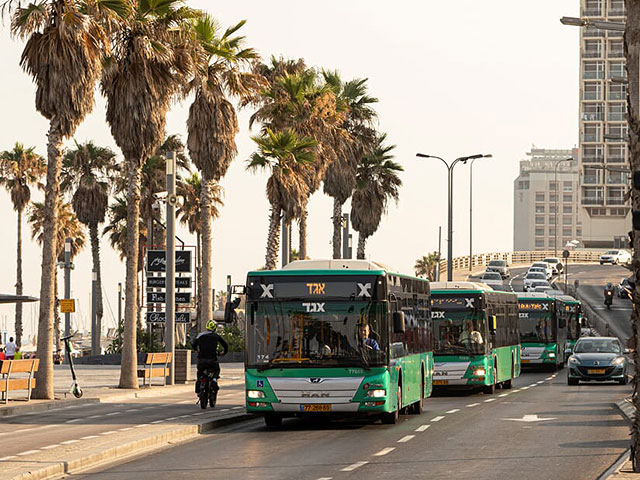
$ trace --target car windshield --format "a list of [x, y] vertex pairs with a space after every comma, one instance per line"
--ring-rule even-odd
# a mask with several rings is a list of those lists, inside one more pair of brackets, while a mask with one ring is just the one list
[[541, 268], [547, 270], [545, 269], [549, 266], [546, 264], [541, 262], [537, 262], [533, 264], [532, 263], [532, 267]]
[[551, 309], [552, 301], [537, 301], [519, 300], [519, 315], [520, 337], [521, 342], [531, 342], [550, 343], [554, 341], [556, 337], [556, 330], [554, 322], [552, 322]]
[[618, 251], [614, 250], [610, 250], [605, 253], [605, 255], [614, 255], [618, 254]]
[[432, 320], [434, 339], [434, 355], [471, 355], [484, 354], [486, 346], [486, 324], [482, 313], [478, 311], [477, 306], [479, 298], [447, 295], [439, 296], [435, 295], [432, 298]]
[[551, 263], [556, 264], [554, 263], [559, 263], [559, 260], [554, 258], [549, 258], [542, 260], [547, 263]]
[[541, 273], [545, 272], [545, 269], [538, 267], [531, 267], [528, 272], [535, 273]]
[[617, 339], [585, 339], [584, 340], [580, 340], [576, 343], [574, 351], [576, 353], [610, 353], [621, 354], [621, 348]]
[[491, 266], [502, 267], [506, 266], [506, 262], [502, 260], [491, 260], [488, 265]]
[[531, 272], [527, 274], [526, 279], [546, 279], [546, 275], [542, 274], [544, 273], [536, 272]]
[[489, 280], [500, 280], [502, 279], [501, 275], [497, 273], [492, 273], [488, 272], [483, 275], [482, 279]]

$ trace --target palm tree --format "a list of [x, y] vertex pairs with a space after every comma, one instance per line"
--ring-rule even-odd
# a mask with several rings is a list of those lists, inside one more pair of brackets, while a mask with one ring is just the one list
[[232, 97], [239, 98], [241, 102], [247, 102], [265, 83], [261, 76], [245, 69], [259, 56], [253, 49], [243, 47], [244, 37], [234, 35], [245, 24], [244, 20], [222, 32], [213, 17], [204, 14], [194, 23], [194, 31], [200, 46], [202, 60], [197, 66], [196, 74], [188, 89], [196, 94], [190, 108], [187, 122], [188, 134], [187, 144], [191, 158], [202, 174], [201, 197], [200, 201], [202, 249], [201, 296], [200, 316], [198, 317], [199, 327], [203, 327], [212, 314], [212, 251], [212, 232], [211, 227], [213, 192], [215, 185], [226, 173], [232, 160], [237, 154], [235, 137], [238, 132], [238, 123], [234, 105], [228, 100]]
[[378, 116], [371, 105], [377, 102], [376, 98], [369, 96], [367, 92], [367, 79], [356, 79], [346, 82], [342, 81], [337, 71], [323, 71], [324, 80], [331, 88], [347, 113], [342, 127], [349, 135], [351, 141], [347, 145], [341, 136], [337, 137], [340, 142], [335, 148], [342, 153], [333, 162], [328, 165], [324, 178], [324, 192], [333, 198], [333, 235], [332, 239], [333, 253], [333, 259], [341, 258], [341, 226], [343, 205], [352, 194], [356, 184], [357, 167], [361, 158], [372, 148], [375, 141], [375, 131], [372, 125]]
[[42, 246], [42, 267], [37, 349], [40, 360], [40, 366], [36, 374], [36, 385], [33, 398], [53, 399], [53, 361], [51, 336], [54, 307], [55, 256], [57, 249], [55, 233], [58, 209], [55, 204], [59, 199], [59, 178], [62, 156], [62, 144], [65, 138], [71, 137], [80, 123], [93, 108], [95, 86], [100, 76], [104, 52], [108, 50], [104, 25], [109, 26], [115, 13], [124, 14], [126, 7], [125, 0], [69, 0], [62, 2], [58, 0], [44, 0], [23, 6], [22, 0], [6, 0], [2, 6], [13, 13], [11, 26], [12, 34], [22, 39], [28, 38], [20, 62], [23, 69], [32, 76], [36, 86], [36, 108], [49, 122], [47, 153], [47, 177], [45, 195], [44, 239]]
[[99, 333], [101, 330], [103, 311], [101, 276], [99, 225], [104, 222], [107, 210], [112, 177], [115, 169], [115, 153], [109, 148], [97, 146], [92, 141], [81, 144], [76, 143], [75, 149], [67, 151], [62, 161], [62, 177], [61, 190], [72, 192], [72, 207], [79, 221], [89, 228], [93, 269], [96, 275], [97, 283], [96, 314], [96, 326]]
[[376, 144], [371, 152], [365, 156], [358, 167], [356, 187], [352, 197], [351, 219], [355, 230], [359, 232], [357, 259], [364, 259], [366, 240], [378, 229], [382, 216], [385, 212], [390, 199], [398, 200], [399, 194], [399, 187], [403, 184], [397, 173], [403, 170], [402, 166], [392, 160], [393, 156], [390, 152], [394, 149], [395, 145], [385, 145], [386, 134], [380, 134], [376, 140]]
[[171, 103], [193, 70], [193, 58], [188, 44], [190, 23], [196, 16], [196, 12], [183, 6], [181, 0], [165, 0], [151, 2], [130, 0], [130, 7], [122, 21], [117, 35], [113, 36], [113, 54], [106, 59], [101, 85], [107, 100], [106, 118], [116, 143], [121, 150], [126, 163], [125, 172], [127, 177], [126, 200], [127, 209], [126, 240], [126, 293], [124, 330], [119, 388], [138, 388], [136, 349], [136, 321], [138, 310], [137, 274], [138, 270], [140, 195], [141, 170], [144, 160], [153, 155], [165, 136], [166, 115]]
[[416, 276], [421, 277], [425, 277], [431, 281], [435, 281], [436, 279], [437, 268], [440, 258], [437, 252], [433, 252], [425, 256], [423, 256], [416, 260], [414, 268]]
[[307, 197], [309, 185], [295, 171], [314, 161], [314, 155], [313, 150], [317, 143], [312, 137], [299, 137], [293, 130], [289, 129], [275, 133], [268, 128], [264, 135], [251, 137], [258, 146], [258, 152], [253, 153], [250, 158], [248, 168], [254, 170], [260, 168], [269, 170], [271, 174], [267, 182], [266, 193], [271, 206], [271, 210], [265, 261], [265, 268], [269, 270], [275, 269], [277, 259], [280, 236], [280, 224], [282, 213], [292, 218], [299, 214], [300, 204], [298, 199]]
[[[71, 239], [71, 260], [75, 257], [84, 246], [85, 242], [84, 232], [82, 226], [72, 208], [71, 204], [65, 203], [61, 198], [57, 204], [58, 211], [57, 216], [58, 220], [56, 224], [56, 242], [57, 248], [56, 257], [57, 261], [64, 261], [65, 253], [65, 241], [67, 238]], [[46, 216], [47, 216], [45, 204], [40, 202], [32, 202], [27, 219], [32, 231], [32, 237], [40, 246], [44, 241]], [[57, 270], [54, 270], [54, 316], [53, 329], [56, 351], [60, 351], [60, 320], [59, 311], [57, 307], [59, 297], [58, 293]]]
[[[33, 147], [25, 148], [23, 144], [16, 142], [13, 150], [0, 153], [0, 186], [4, 186], [10, 193], [14, 209], [17, 213], [17, 246], [16, 295], [23, 295], [22, 266], [22, 214], [31, 197], [30, 185], [39, 185], [39, 181], [46, 172], [46, 167], [43, 159], [35, 153]], [[20, 347], [23, 333], [22, 318], [22, 303], [17, 301], [15, 311], [15, 328], [16, 344]]]

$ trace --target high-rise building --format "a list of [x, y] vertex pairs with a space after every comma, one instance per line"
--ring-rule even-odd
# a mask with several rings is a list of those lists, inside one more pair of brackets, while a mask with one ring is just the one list
[[578, 149], [541, 149], [533, 147], [527, 154], [530, 158], [520, 162], [520, 172], [514, 183], [514, 251], [555, 250], [556, 240], [558, 245], [557, 250], [561, 251], [568, 242], [582, 239], [582, 228], [578, 218]]
[[[580, 89], [579, 126], [580, 219], [582, 223], [582, 235], [584, 246], [589, 248], [624, 247], [627, 234], [631, 227], [630, 203], [626, 195], [629, 188], [626, 107], [626, 73], [622, 31], [604, 30], [588, 26], [580, 29]], [[581, 16], [588, 19], [621, 23], [625, 21], [625, 0], [581, 0]]]

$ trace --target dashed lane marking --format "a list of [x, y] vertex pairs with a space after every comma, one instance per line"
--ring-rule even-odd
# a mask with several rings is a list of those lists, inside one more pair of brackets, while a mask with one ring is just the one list
[[522, 391], [520, 389], [516, 389], [515, 391], [514, 389], [512, 393], [516, 393]]
[[112, 412], [105, 415], [106, 416], [112, 416], [121, 414], [123, 412], [115, 411], [117, 412]]
[[316, 480], [332, 480], [333, 477], [321, 477]]
[[544, 379], [548, 381], [553, 379], [553, 376], [551, 376]]
[[495, 398], [491, 398], [483, 401], [485, 402], [483, 403], [487, 403], [492, 402], [496, 400]]
[[480, 405], [480, 403], [474, 403], [466, 405], [466, 407], [471, 408], [469, 407], [474, 407]]
[[104, 416], [102, 415], [93, 415], [85, 418], [89, 419], [98, 418]]
[[396, 447], [387, 447], [374, 454], [374, 456], [383, 456], [388, 454], [396, 449]]
[[231, 408], [232, 410], [244, 408], [243, 406], [236, 406]]
[[539, 381], [535, 383], [539, 384], [543, 384], [545, 382], [543, 381]]
[[152, 424], [157, 424], [162, 423], [166, 421], [165, 419], [162, 419], [158, 420], [150, 422]]
[[405, 443], [411, 440], [416, 436], [414, 435], [407, 435], [397, 441], [399, 443]]
[[133, 430], [134, 427], [126, 427], [118, 429], [118, 431], [126, 431]]
[[343, 471], [348, 472], [353, 471], [369, 463], [368, 461], [360, 461], [343, 468], [340, 470]]
[[82, 421], [82, 418], [77, 418], [79, 419], [74, 419], [66, 421], [65, 423], [74, 423]]
[[[533, 383], [529, 385], [529, 387], [533, 387], [537, 386], [537, 383]], [[538, 383], [540, 383], [539, 381]]]
[[139, 408], [135, 408], [131, 409], [125, 410], [126, 413], [133, 412], [140, 410]]
[[502, 398], [507, 396], [510, 394], [508, 393], [504, 393], [502, 394], [501, 394], [498, 396]]
[[79, 442], [79, 440], [77, 439], [72, 439], [74, 440], [69, 440], [61, 442], [59, 442], [63, 445], [68, 445], [73, 444]]
[[100, 435], [106, 435], [104, 436], [108, 435], [117, 433], [118, 432], [114, 430], [112, 431], [101, 432]]
[[460, 411], [460, 409], [454, 409], [450, 410], [444, 413], [451, 414], [456, 413]]
[[445, 418], [444, 416], [437, 416], [435, 417], [429, 421], [433, 422], [437, 422]]
[[37, 453], [41, 450], [30, 450], [16, 454], [19, 456], [24, 456], [36, 453]]
[[13, 456], [8, 456], [0, 458], [0, 462], [5, 461], [6, 461], [17, 458], [15, 455], [11, 455]]
[[148, 426], [150, 426], [150, 424], [146, 423], [144, 424], [140, 424], [135, 426], [134, 428], [140, 428]]
[[43, 450], [47, 450], [55, 448], [57, 448], [61, 445], [57, 444], [52, 444], [54, 445], [50, 445], [42, 447], [40, 448]]
[[81, 440], [87, 440], [95, 438], [99, 438], [98, 437], [97, 435], [90, 435], [82, 437], [81, 436]]
[[426, 425], [422, 425], [414, 430], [417, 432], [423, 432], [429, 428], [431, 426], [427, 424]]

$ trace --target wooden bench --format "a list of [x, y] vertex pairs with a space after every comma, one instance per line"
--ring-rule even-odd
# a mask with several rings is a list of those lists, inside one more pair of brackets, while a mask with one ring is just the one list
[[147, 386], [147, 378], [149, 382], [148, 386], [151, 386], [151, 379], [161, 377], [163, 380], [163, 385], [166, 385], [166, 378], [169, 374], [169, 364], [172, 360], [172, 353], [147, 353], [143, 364], [144, 368], [138, 369], [137, 376], [143, 379], [143, 386]]
[[[0, 380], [0, 391], [5, 404], [8, 403], [10, 391], [21, 390], [28, 390], [27, 401], [29, 401], [32, 389], [35, 387], [36, 381], [34, 374], [38, 369], [39, 363], [39, 359], [26, 359], [24, 360], [4, 360], [0, 361], [0, 373], [2, 377]], [[15, 378], [14, 374], [27, 374], [27, 377]]]

